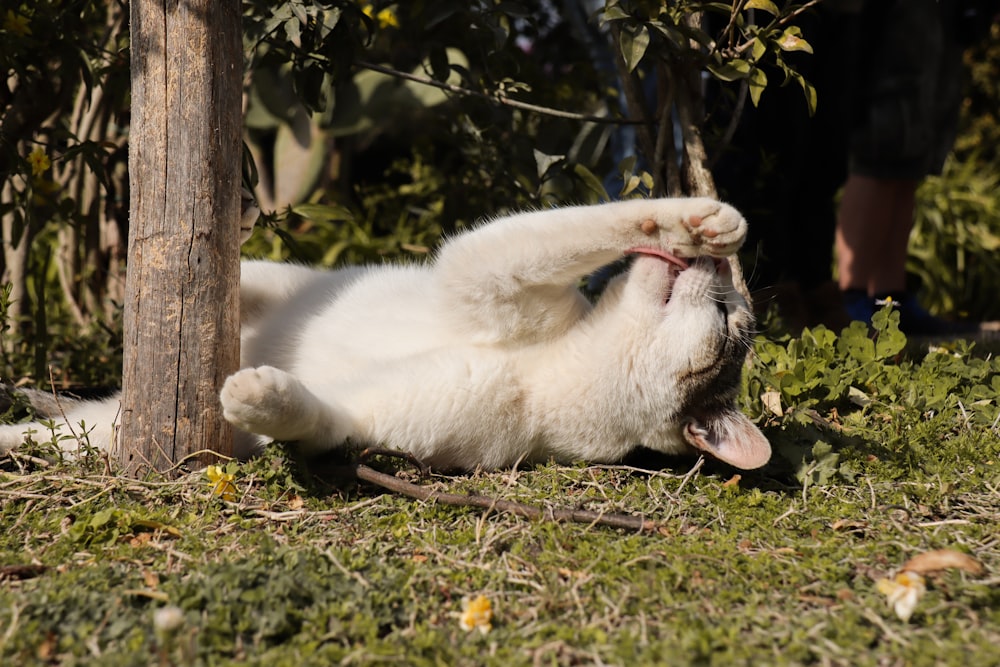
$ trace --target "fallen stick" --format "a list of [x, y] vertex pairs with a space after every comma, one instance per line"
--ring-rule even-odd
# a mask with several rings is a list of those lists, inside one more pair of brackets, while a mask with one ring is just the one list
[[[475, 494], [458, 494], [443, 492], [400, 479], [392, 475], [380, 472], [362, 463], [352, 463], [339, 468], [351, 476], [383, 488], [417, 500], [430, 501], [452, 506], [481, 508], [490, 511], [506, 512], [533, 520], [580, 523], [605, 526], [635, 531], [654, 531], [657, 527], [656, 523], [639, 516], [581, 510], [543, 508], [523, 503]], [[418, 467], [423, 475], [427, 473], [427, 467], [418, 460], [407, 454], [388, 450], [366, 450], [360, 455], [363, 461], [375, 455], [382, 455], [404, 459]]]

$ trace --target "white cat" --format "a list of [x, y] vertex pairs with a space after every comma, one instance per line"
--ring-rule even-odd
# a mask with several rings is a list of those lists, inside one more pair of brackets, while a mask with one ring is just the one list
[[[727, 258], [742, 245], [747, 224], [735, 209], [707, 198], [628, 201], [525, 213], [497, 219], [447, 241], [432, 264], [424, 266], [386, 266], [325, 271], [287, 264], [245, 261], [241, 280], [242, 370], [227, 379], [220, 395], [226, 419], [257, 441], [240, 440], [239, 455], [251, 455], [258, 443], [274, 440], [292, 442], [304, 453], [316, 453], [345, 445], [382, 445], [408, 452], [438, 469], [490, 469], [539, 460], [614, 462], [640, 445], [671, 454], [699, 450], [742, 469], [758, 468], [768, 461], [771, 451], [766, 438], [734, 405], [754, 318], [734, 287]], [[92, 426], [91, 443], [110, 444], [117, 400], [70, 405], [66, 420]], [[636, 257], [627, 273], [613, 280], [594, 307], [576, 289], [581, 277], [627, 254]], [[46, 435], [39, 424], [0, 427], [0, 453], [22, 442], [27, 427]]]

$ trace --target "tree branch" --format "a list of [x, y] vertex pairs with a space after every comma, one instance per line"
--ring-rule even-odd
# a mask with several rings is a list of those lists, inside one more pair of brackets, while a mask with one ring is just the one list
[[[810, 0], [786, 15], [774, 20], [766, 27], [769, 29], [782, 27], [788, 24], [798, 16], [824, 0]], [[741, 54], [752, 47], [757, 38], [755, 37], [732, 49], [737, 54]]]
[[570, 112], [528, 103], [512, 99], [500, 93], [492, 95], [429, 78], [397, 70], [387, 66], [361, 61], [354, 63], [359, 67], [394, 77], [437, 88], [458, 95], [482, 99], [492, 103], [554, 117], [584, 122], [619, 125], [642, 124], [644, 120], [621, 119]]
[[629, 114], [641, 118], [637, 125], [639, 152], [648, 160], [652, 160], [655, 154], [655, 144], [652, 132], [652, 121], [649, 116], [645, 98], [633, 73], [629, 71], [621, 51], [621, 33], [617, 23], [611, 23], [612, 46], [618, 77], [624, 93]]

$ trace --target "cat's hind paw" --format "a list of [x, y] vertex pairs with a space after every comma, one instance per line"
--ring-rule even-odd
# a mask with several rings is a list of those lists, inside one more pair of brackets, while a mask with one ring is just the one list
[[267, 366], [241, 370], [227, 379], [220, 394], [224, 417], [233, 425], [243, 430], [269, 437], [276, 440], [296, 440], [309, 436], [315, 427], [316, 415], [315, 398], [295, 377], [279, 369]]

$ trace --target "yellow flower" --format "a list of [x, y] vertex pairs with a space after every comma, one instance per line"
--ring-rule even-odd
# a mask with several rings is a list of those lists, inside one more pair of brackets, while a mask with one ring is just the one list
[[378, 12], [378, 13], [375, 17], [379, 24], [380, 28], [384, 28], [391, 27], [398, 28], [400, 24], [396, 15], [391, 9], [386, 8]]
[[371, 4], [366, 3], [362, 8], [362, 12], [367, 16], [377, 21], [380, 28], [393, 27], [398, 28], [400, 24], [397, 17], [391, 8], [385, 8], [373, 15], [374, 9]]
[[876, 585], [879, 592], [887, 597], [888, 602], [893, 608], [897, 616], [905, 622], [909, 620], [918, 602], [926, 590], [924, 578], [920, 575], [909, 571], [902, 571], [891, 579], [880, 579]]
[[29, 18], [20, 14], [16, 14], [13, 10], [8, 10], [3, 21], [3, 30], [9, 32], [22, 36], [32, 35], [29, 25]]
[[477, 597], [470, 600], [466, 600], [464, 609], [460, 618], [460, 626], [463, 630], [470, 631], [476, 627], [483, 634], [488, 633], [492, 628], [492, 608], [490, 600], [481, 594]]
[[31, 167], [33, 177], [41, 177], [51, 165], [51, 161], [45, 152], [41, 147], [37, 147], [28, 155], [27, 159]]
[[219, 496], [226, 501], [234, 501], [236, 498], [237, 488], [234, 482], [235, 476], [233, 473], [226, 473], [223, 469], [216, 465], [211, 465], [206, 468], [206, 475], [212, 484], [212, 493]]

